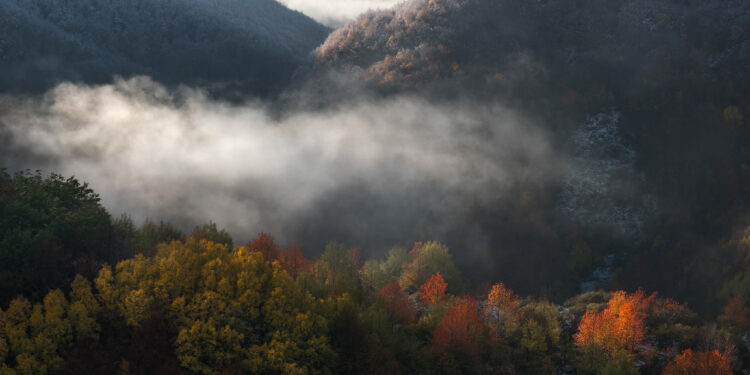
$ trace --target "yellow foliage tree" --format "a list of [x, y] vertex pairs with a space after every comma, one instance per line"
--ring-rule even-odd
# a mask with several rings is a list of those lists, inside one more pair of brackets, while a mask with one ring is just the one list
[[175, 351], [182, 366], [193, 372], [204, 374], [214, 373], [227, 367], [242, 364], [252, 373], [315, 373], [314, 369], [324, 369], [331, 366], [334, 356], [326, 335], [326, 320], [319, 314], [315, 313], [318, 302], [288, 275], [277, 262], [271, 263], [259, 252], [243, 247], [231, 248], [227, 245], [190, 237], [185, 242], [177, 241], [159, 245], [155, 256], [151, 258], [140, 256], [117, 263], [114, 274], [109, 267], [104, 267], [95, 282], [102, 304], [119, 313], [132, 327], [163, 313], [175, 325], [178, 333], [175, 342]]

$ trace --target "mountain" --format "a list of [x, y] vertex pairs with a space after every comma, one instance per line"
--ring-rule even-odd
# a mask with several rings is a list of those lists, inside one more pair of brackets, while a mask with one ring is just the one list
[[[409, 92], [450, 99], [467, 97], [511, 107], [553, 133], [558, 147], [572, 157], [574, 172], [565, 173], [560, 185], [546, 188], [540, 197], [553, 197], [547, 204], [539, 198], [539, 212], [556, 212], [564, 218], [536, 219], [522, 225], [530, 210], [514, 211], [502, 206], [487, 207], [483, 228], [492, 234], [496, 269], [513, 285], [527, 285], [552, 272], [528, 272], [543, 260], [562, 256], [561, 267], [577, 271], [585, 291], [593, 278], [632, 288], [640, 286], [682, 298], [701, 308], [714, 308], [713, 296], [699, 295], [696, 290], [720, 290], [721, 282], [711, 277], [723, 266], [706, 262], [721, 243], [747, 224], [746, 213], [750, 208], [750, 130], [747, 118], [750, 111], [750, 5], [748, 1], [617, 0], [543, 1], [481, 0], [409, 0], [388, 10], [371, 11], [333, 32], [315, 52], [317, 68], [345, 71], [384, 94]], [[529, 241], [518, 241], [520, 232], [543, 244], [538, 252], [530, 251]], [[520, 226], [510, 231], [503, 220]], [[526, 195], [533, 189], [523, 185], [520, 189]]]
[[301, 62], [308, 58], [310, 52], [324, 40], [330, 30], [300, 13], [290, 10], [274, 0], [113, 0], [76, 0], [53, 2], [38, 0], [10, 0], [0, 2], [0, 67], [0, 92], [35, 92], [44, 90], [62, 81], [97, 83], [110, 81], [113, 75], [147, 75], [166, 84], [186, 84], [262, 93], [283, 87]]
[[386, 87], [409, 88], [447, 79], [493, 87], [495, 92], [536, 82], [548, 89], [551, 82], [573, 89], [595, 83], [611, 90], [647, 90], [673, 75], [681, 75], [688, 69], [700, 79], [707, 74], [718, 79], [732, 77], [743, 78], [733, 83], [747, 89], [747, 65], [750, 60], [750, 4], [743, 1], [680, 1], [675, 0], [575, 1], [550, 0], [529, 2], [501, 0], [409, 0], [388, 10], [368, 12], [332, 33], [315, 54], [322, 65], [345, 67], [358, 71], [365, 79]]

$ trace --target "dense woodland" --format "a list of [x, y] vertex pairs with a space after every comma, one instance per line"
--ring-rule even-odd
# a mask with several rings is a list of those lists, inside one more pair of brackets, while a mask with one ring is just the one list
[[[649, 288], [687, 301], [701, 313], [718, 314], [723, 303], [734, 294], [746, 295], [746, 258], [742, 244], [747, 235], [750, 186], [750, 128], [746, 117], [750, 110], [750, 4], [746, 1], [682, 1], [674, 0], [578, 1], [553, 0], [532, 2], [467, 0], [413, 0], [385, 10], [368, 12], [337, 30], [314, 53], [321, 70], [336, 66], [351, 70], [380, 93], [415, 92], [449, 101], [469, 96], [471, 100], [497, 102], [519, 111], [552, 134], [557, 147], [579, 159], [587, 159], [586, 172], [572, 179], [593, 191], [604, 185], [606, 193], [581, 195], [570, 213], [560, 209], [568, 181], [553, 177], [541, 183], [529, 177], [539, 173], [554, 174], [540, 165], [528, 165], [497, 200], [470, 207], [469, 225], [444, 238], [453, 247], [471, 247], [462, 235], [478, 225], [488, 237], [487, 257], [457, 257], [457, 261], [485, 279], [499, 272], [518, 291], [561, 300], [577, 292], [597, 269], [610, 268], [613, 288]], [[606, 123], [593, 126], [584, 145], [574, 139], [595, 118], [613, 112], [620, 118], [612, 132], [617, 135], [598, 151], [603, 157], [590, 160], [586, 145], [607, 139]], [[636, 235], [622, 235], [624, 221], [617, 221], [622, 212], [641, 216]], [[610, 184], [595, 173], [599, 162], [613, 169], [623, 160], [633, 167], [616, 170]]]
[[[0, 375], [9, 374], [592, 374], [750, 374], [750, 123], [750, 2], [743, 0], [541, 0], [408, 0], [391, 9], [367, 12], [335, 32], [271, 0], [40, 1], [0, 0]], [[444, 136], [458, 141], [407, 145], [419, 155], [451, 154], [466, 162], [446, 166], [460, 182], [453, 187], [397, 157], [373, 159], [361, 166], [334, 159], [328, 166], [369, 170], [339, 179], [303, 163], [320, 149], [306, 148], [285, 167], [295, 173], [308, 168], [326, 188], [303, 209], [285, 217], [284, 236], [303, 243], [281, 243], [261, 225], [246, 229], [240, 244], [222, 227], [181, 207], [164, 207], [164, 214], [143, 222], [111, 213], [85, 182], [50, 172], [77, 165], [76, 177], [85, 178], [87, 164], [123, 173], [112, 180], [143, 185], [159, 173], [143, 174], [119, 158], [108, 159], [103, 139], [64, 129], [65, 124], [104, 137], [110, 117], [79, 124], [62, 109], [88, 91], [91, 112], [123, 114], [157, 108], [157, 119], [177, 118], [175, 129], [207, 126], [191, 116], [200, 104], [215, 111], [197, 119], [235, 119], [233, 126], [272, 117], [269, 128], [306, 129], [306, 120], [352, 107], [342, 116], [354, 126], [364, 117], [380, 117], [397, 125], [397, 132], [381, 123], [383, 142]], [[173, 180], [196, 188], [180, 198], [186, 205], [213, 188], [235, 200], [237, 207], [276, 212], [278, 201], [265, 201], [262, 180], [273, 178], [275, 171], [228, 182], [211, 173], [206, 180], [187, 174]], [[524, 130], [544, 134], [552, 155], [540, 160], [502, 151], [526, 132], [503, 133], [508, 125], [494, 109], [514, 112]], [[237, 102], [270, 101], [260, 116]], [[194, 165], [165, 157], [161, 168], [190, 169]], [[404, 102], [413, 110], [387, 114], [387, 101]], [[252, 165], [254, 153], [243, 150], [231, 158]], [[304, 178], [283, 187], [305, 196]], [[414, 179], [394, 180], [391, 163]], [[206, 159], [233, 151], [218, 143]], [[239, 138], [239, 128], [207, 127]], [[473, 159], [488, 163], [464, 174]], [[76, 139], [68, 150], [57, 141], [71, 136]], [[148, 75], [134, 80], [112, 80], [114, 76]], [[508, 174], [479, 182], [497, 169]], [[278, 154], [257, 156], [261, 164]], [[361, 103], [376, 103], [361, 114]], [[237, 111], [246, 117], [217, 116]]]
[[[447, 247], [435, 241], [418, 242], [409, 247], [394, 246], [383, 258], [361, 259], [359, 249], [331, 241], [316, 260], [305, 257], [300, 245], [279, 245], [271, 234], [259, 233], [251, 242], [237, 246], [226, 232], [211, 223], [197, 227], [188, 236], [166, 222], [146, 222], [137, 227], [128, 217], [112, 218], [100, 204], [98, 194], [74, 178], [28, 172], [0, 174], [0, 260], [2, 264], [0, 330], [1, 374], [166, 373], [351, 374], [355, 373], [392, 374], [742, 374], [750, 365], [750, 309], [739, 292], [723, 300], [723, 307], [717, 315], [701, 316], [679, 301], [643, 289], [589, 292], [558, 302], [518, 294], [502, 283], [502, 276], [474, 286], [464, 280]], [[746, 254], [750, 238], [741, 238], [722, 250]], [[739, 277], [727, 275], [727, 288], [735, 288]]]
[[10, 0], [0, 3], [0, 60], [3, 65], [0, 69], [0, 92], [42, 92], [61, 82], [105, 83], [110, 81], [113, 75], [128, 76], [142, 74], [172, 85], [187, 84], [208, 86], [227, 95], [237, 93], [268, 94], [287, 84], [289, 77], [308, 53], [325, 39], [328, 29], [298, 12], [292, 11], [273, 0], [227, 1], [160, 0], [154, 1], [115, 1], [81, 0], [55, 2]]

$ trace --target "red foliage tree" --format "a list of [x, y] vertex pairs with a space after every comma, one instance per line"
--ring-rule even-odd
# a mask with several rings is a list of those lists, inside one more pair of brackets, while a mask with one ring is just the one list
[[419, 295], [420, 299], [426, 304], [431, 305], [440, 302], [444, 298], [447, 285], [439, 271], [433, 275], [422, 285], [420, 289], [421, 291]]
[[309, 267], [311, 262], [304, 255], [301, 250], [301, 246], [297, 245], [294, 245], [281, 252], [278, 259], [282, 267], [294, 278], [295, 278], [302, 272], [306, 271]]
[[416, 311], [406, 297], [402, 292], [402, 289], [398, 282], [394, 281], [387, 284], [378, 291], [378, 295], [394, 315], [396, 319], [405, 324], [413, 324], [416, 320]]
[[361, 259], [361, 253], [359, 248], [358, 247], [354, 247], [349, 249], [352, 259], [357, 268], [361, 268], [362, 264]]
[[478, 312], [476, 299], [469, 297], [464, 297], [458, 299], [456, 304], [449, 309], [442, 320], [437, 326], [433, 333], [432, 351], [442, 359], [452, 358], [476, 364], [481, 363], [482, 352], [488, 341], [487, 329]]
[[579, 331], [574, 337], [576, 345], [580, 346], [597, 345], [611, 354], [623, 349], [633, 351], [643, 342], [645, 335], [644, 311], [646, 298], [642, 290], [630, 295], [618, 290], [608, 302], [607, 308], [600, 312], [586, 312], [579, 325]]
[[649, 321], [658, 320], [669, 322], [673, 324], [678, 320], [688, 318], [692, 313], [688, 307], [670, 298], [666, 298], [658, 297], [658, 293], [654, 293], [643, 301], [644, 314], [646, 315]]
[[694, 352], [690, 349], [686, 349], [670, 363], [665, 368], [661, 375], [731, 375], [732, 373], [729, 361], [726, 356], [716, 350], [707, 352]]
[[718, 317], [719, 321], [735, 326], [741, 329], [750, 329], [750, 308], [745, 307], [744, 301], [742, 297], [736, 294], [734, 297], [730, 299], [724, 308], [723, 313]]
[[273, 236], [267, 233], [262, 232], [257, 235], [255, 239], [248, 244], [248, 248], [252, 251], [256, 251], [262, 253], [265, 259], [270, 261], [277, 260], [279, 256], [279, 251], [280, 247], [276, 244]]

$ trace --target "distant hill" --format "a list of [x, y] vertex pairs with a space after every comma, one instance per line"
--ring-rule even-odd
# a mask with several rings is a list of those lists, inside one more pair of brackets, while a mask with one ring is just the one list
[[298, 12], [290, 10], [274, 0], [76, 0], [62, 1], [28, 0], [7, 0], [0, 3], [0, 92], [38, 92], [66, 80], [90, 83], [108, 82], [115, 75], [128, 75], [144, 74], [166, 84], [182, 83], [247, 91], [253, 93], [264, 93], [284, 85], [300, 63], [325, 39], [330, 30]]

